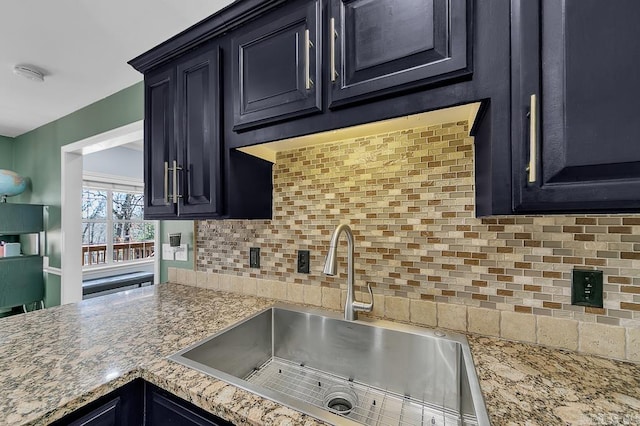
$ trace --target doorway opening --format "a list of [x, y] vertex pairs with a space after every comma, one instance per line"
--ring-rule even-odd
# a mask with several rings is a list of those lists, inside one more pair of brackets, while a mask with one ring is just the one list
[[[143, 134], [143, 120], [132, 123], [61, 147], [61, 229], [62, 239], [61, 272], [61, 304], [77, 302], [92, 295], [120, 291], [129, 287], [159, 282], [159, 257], [154, 255], [159, 243], [158, 223], [143, 221], [142, 180], [143, 159], [141, 145]], [[103, 278], [114, 276], [122, 278], [108, 280]]]

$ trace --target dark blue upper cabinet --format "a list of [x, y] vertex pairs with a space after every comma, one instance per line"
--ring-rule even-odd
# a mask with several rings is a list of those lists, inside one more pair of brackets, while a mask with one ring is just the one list
[[220, 121], [220, 100], [219, 47], [215, 45], [201, 47], [145, 75], [145, 219], [192, 218], [203, 217], [214, 218], [223, 214]]
[[321, 111], [321, 47], [319, 2], [303, 0], [289, 3], [270, 12], [238, 31], [232, 36], [234, 101], [234, 131]]
[[222, 148], [220, 128], [220, 77], [219, 73], [220, 53], [218, 48], [194, 52], [196, 53], [177, 64], [177, 99], [178, 117], [177, 138], [178, 152], [177, 159], [181, 197], [178, 201], [178, 212], [180, 216], [192, 216], [205, 215], [209, 217], [221, 215], [223, 212], [221, 180], [221, 158]]
[[170, 66], [155, 70], [145, 77], [145, 89], [144, 158], [145, 204], [144, 214], [147, 219], [158, 218], [176, 213], [175, 205], [170, 202], [169, 195], [172, 190], [172, 183], [169, 178], [169, 170], [171, 162], [176, 158], [176, 148], [174, 136], [175, 67]]
[[328, 21], [328, 59], [324, 62], [331, 81], [330, 108], [402, 91], [413, 89], [456, 77], [470, 74], [472, 70], [471, 45], [469, 38], [472, 33], [471, 24], [471, 3], [465, 0], [330, 0], [330, 15]]
[[514, 208], [516, 212], [626, 211], [640, 209], [640, 138], [636, 117], [640, 109], [640, 80], [633, 75], [640, 65], [640, 50], [637, 43], [640, 18], [640, 2], [636, 0], [621, 0], [614, 2], [598, 0], [512, 0], [513, 15], [512, 34], [512, 119]]

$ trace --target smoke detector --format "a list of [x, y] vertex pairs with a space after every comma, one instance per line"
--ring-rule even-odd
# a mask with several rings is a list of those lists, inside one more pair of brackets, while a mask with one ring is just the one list
[[31, 80], [35, 81], [44, 82], [44, 73], [41, 71], [30, 65], [16, 65], [13, 69], [14, 74], [18, 75]]

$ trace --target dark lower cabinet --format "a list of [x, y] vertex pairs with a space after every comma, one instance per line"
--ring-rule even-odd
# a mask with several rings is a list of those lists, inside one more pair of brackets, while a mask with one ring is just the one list
[[471, 2], [464, 0], [330, 0], [330, 12], [328, 33], [329, 59], [325, 61], [331, 81], [330, 106], [333, 107], [419, 87], [472, 73], [472, 65], [470, 37], [472, 33], [472, 19]]
[[168, 426], [232, 426], [232, 424], [160, 388], [141, 379], [137, 379], [108, 394], [51, 424], [55, 426]]
[[77, 420], [70, 423], [70, 426], [106, 426], [118, 424], [120, 418], [122, 418], [121, 401], [120, 397], [117, 397], [96, 409]]
[[139, 379], [131, 382], [71, 413], [59, 420], [52, 423], [52, 426], [139, 426], [144, 424], [144, 388], [145, 382]]
[[637, 124], [637, 116], [640, 109], [640, 80], [634, 74], [640, 65], [640, 50], [637, 43], [640, 18], [640, 3], [636, 0], [622, 0], [611, 2], [600, 0], [512, 0], [512, 89], [514, 208], [516, 212], [584, 212], [640, 210], [640, 135]]
[[146, 418], [145, 425], [153, 426], [158, 425], [191, 426], [231, 426], [232, 424], [213, 415], [188, 402], [181, 399], [147, 382], [146, 387]]

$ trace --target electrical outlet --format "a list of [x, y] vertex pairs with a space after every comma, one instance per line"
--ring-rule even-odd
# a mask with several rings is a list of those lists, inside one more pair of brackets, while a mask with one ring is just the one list
[[251, 247], [250, 250], [250, 257], [249, 261], [251, 269], [252, 268], [260, 268], [260, 248], [256, 247]]
[[574, 269], [572, 275], [572, 305], [576, 305], [603, 308], [603, 272], [599, 270], [590, 270]]
[[300, 273], [306, 273], [306, 274], [310, 273], [310, 254], [309, 250], [299, 250], [297, 256], [297, 272]]

